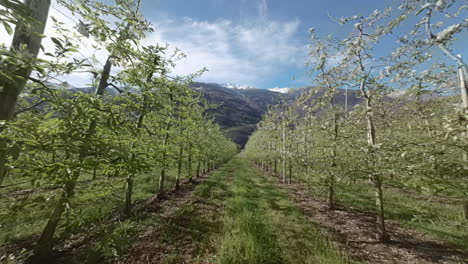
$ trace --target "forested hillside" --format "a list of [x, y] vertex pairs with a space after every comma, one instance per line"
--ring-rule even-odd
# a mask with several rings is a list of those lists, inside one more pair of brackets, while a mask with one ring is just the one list
[[246, 143], [248, 138], [255, 128], [256, 124], [260, 121], [262, 116], [268, 109], [269, 105], [274, 105], [280, 102], [281, 94], [267, 90], [257, 89], [237, 89], [227, 88], [217, 84], [200, 83], [194, 82], [190, 86], [196, 91], [201, 93], [206, 101], [211, 105], [207, 112], [209, 116], [214, 118], [215, 122], [219, 124], [227, 136], [235, 142], [243, 147]]
[[[224, 264], [295, 263], [425, 263], [456, 264], [468, 262], [468, 74], [465, 60], [468, 35], [468, 6], [464, 0], [403, 0], [365, 14], [334, 18], [320, 4], [315, 7], [340, 27], [333, 33], [318, 24], [305, 35], [309, 45], [292, 38], [300, 24], [298, 20], [283, 25], [270, 19], [267, 0], [255, 1], [259, 16], [247, 22], [248, 28], [215, 16], [222, 4], [228, 6], [233, 2], [209, 1], [217, 25], [183, 16], [176, 17], [183, 22], [182, 37], [175, 43], [191, 50], [187, 54], [162, 39], [180, 32], [167, 32], [174, 20], [149, 20], [144, 14], [153, 13], [154, 9], [176, 3], [135, 0], [0, 0], [0, 263], [220, 263]], [[268, 80], [260, 80], [268, 71], [271, 78], [300, 66], [310, 80], [300, 88], [274, 88], [288, 93], [283, 94], [264, 89], [233, 89], [205, 81], [207, 69], [198, 69], [200, 63], [211, 63], [215, 71], [227, 64], [230, 71], [241, 70], [233, 75], [273, 87]], [[178, 2], [177, 9], [193, 14], [204, 9], [193, 9], [192, 2]], [[176, 66], [195, 52], [196, 65]], [[294, 77], [286, 76], [274, 80], [283, 83], [295, 83]], [[239, 54], [237, 50], [246, 50], [261, 61]], [[212, 61], [211, 53], [231, 51]], [[211, 40], [213, 35], [226, 41], [218, 46]], [[287, 41], [276, 38], [277, 27], [283, 33]], [[87, 85], [80, 86], [67, 83], [84, 79]], [[302, 2], [301, 10], [308, 10], [308, 2]], [[304, 58], [305, 65], [295, 62]], [[282, 42], [273, 48], [268, 44]]]

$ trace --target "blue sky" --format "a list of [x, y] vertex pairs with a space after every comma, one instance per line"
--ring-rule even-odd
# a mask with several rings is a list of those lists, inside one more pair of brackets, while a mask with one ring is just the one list
[[156, 40], [178, 46], [187, 54], [188, 58], [180, 62], [174, 73], [186, 74], [204, 66], [210, 71], [201, 77], [201, 81], [224, 83], [231, 82], [246, 86], [253, 86], [259, 88], [292, 87], [308, 85], [310, 81], [306, 74], [307, 48], [310, 27], [315, 27], [321, 32], [341, 34], [342, 28], [330, 19], [329, 15], [336, 17], [358, 14], [365, 15], [375, 10], [401, 1], [375, 0], [296, 0], [290, 1], [276, 0], [157, 0], [155, 1], [144, 1], [143, 12], [156, 26]]
[[[332, 34], [343, 36], [347, 31], [329, 18], [356, 15], [367, 15], [376, 9], [382, 9], [388, 6], [397, 7], [403, 0], [237, 0], [157, 0], [144, 2], [143, 11], [146, 17], [155, 24], [156, 31], [151, 41], [164, 42], [178, 47], [187, 55], [187, 59], [180, 61], [173, 73], [178, 74], [188, 74], [206, 66], [210, 70], [201, 77], [201, 81], [223, 83], [232, 82], [244, 86], [251, 86], [259, 88], [292, 87], [308, 86], [311, 82], [306, 73], [307, 49], [309, 42], [309, 29], [313, 27], [324, 35]], [[462, 40], [456, 45], [466, 58], [466, 45], [468, 38], [465, 30]], [[392, 40], [380, 44], [379, 50], [390, 50], [396, 45]]]
[[[168, 44], [173, 49], [177, 47], [188, 56], [177, 62], [177, 66], [172, 70], [172, 75], [186, 75], [194, 73], [205, 67], [209, 70], [201, 76], [197, 81], [221, 83], [234, 83], [242, 87], [254, 87], [264, 89], [298, 87], [312, 85], [305, 66], [308, 59], [309, 29], [314, 27], [322, 35], [332, 34], [343, 38], [349, 29], [340, 26], [330, 18], [357, 15], [367, 15], [376, 9], [382, 9], [388, 6], [397, 7], [404, 0], [142, 0], [142, 11], [155, 28], [155, 32], [149, 34], [142, 44]], [[62, 7], [52, 0], [52, 7], [49, 14], [73, 28], [78, 20]], [[93, 40], [84, 38], [80, 55], [84, 58], [94, 53], [102, 65], [108, 55], [102, 50], [93, 50]], [[76, 86], [89, 85], [90, 73], [74, 73], [68, 76], [56, 78]], [[463, 58], [468, 58], [468, 33], [465, 29], [454, 46], [455, 52], [462, 54]], [[389, 52], [395, 48], [395, 41], [389, 38], [379, 44], [379, 50]], [[0, 26], [0, 39], [9, 44], [12, 36], [7, 36]], [[46, 50], [53, 49], [54, 45], [49, 38], [44, 38], [43, 43]], [[49, 20], [45, 34], [50, 37], [54, 35], [52, 24]], [[434, 53], [440, 56], [440, 52], [434, 49]], [[102, 0], [109, 4], [113, 0]]]

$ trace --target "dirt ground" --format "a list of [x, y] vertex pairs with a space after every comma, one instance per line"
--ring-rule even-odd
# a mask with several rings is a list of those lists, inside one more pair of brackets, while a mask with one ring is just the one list
[[[195, 263], [194, 256], [204, 256], [200, 258], [207, 258], [214, 253], [214, 249], [210, 248], [204, 239], [206, 238], [210, 228], [214, 226], [219, 217], [218, 213], [219, 209], [216, 204], [200, 199], [193, 192], [198, 185], [204, 181], [209, 176], [205, 175], [197, 178], [194, 182], [182, 182], [180, 190], [168, 193], [164, 200], [160, 201], [156, 200], [146, 206], [147, 210], [152, 214], [158, 214], [161, 218], [161, 222], [150, 226], [133, 246], [126, 255], [115, 262], [121, 264], [140, 263]], [[201, 223], [194, 223], [194, 218], [198, 219]]]
[[423, 234], [410, 229], [389, 220], [386, 221], [387, 230], [390, 236], [390, 242], [386, 243], [382, 243], [376, 240], [374, 233], [375, 227], [375, 218], [374, 214], [356, 209], [338, 205], [336, 210], [330, 211], [325, 200], [310, 195], [304, 187], [296, 183], [290, 184], [282, 184], [275, 181], [277, 186], [287, 190], [291, 199], [298, 208], [314, 223], [324, 228], [335, 237], [339, 246], [346, 249], [354, 258], [365, 263], [386, 263], [390, 264], [403, 263], [411, 264], [422, 263], [426, 264], [437, 263], [468, 263], [468, 254], [443, 243], [430, 238]]

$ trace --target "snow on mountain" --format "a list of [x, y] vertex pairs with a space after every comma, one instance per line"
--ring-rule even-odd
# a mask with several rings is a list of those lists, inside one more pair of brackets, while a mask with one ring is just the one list
[[[244, 90], [255, 89], [257, 88], [247, 85], [240, 85], [235, 83], [229, 82], [227, 83], [219, 84], [222, 86], [231, 89], [237, 89]], [[274, 87], [276, 88], [267, 89], [267, 90], [280, 93], [286, 94], [292, 88], [284, 88]]]
[[267, 89], [274, 92], [284, 93], [288, 93], [291, 88], [284, 88], [274, 87], [276, 88]]
[[225, 84], [221, 84], [221, 86], [223, 86], [227, 88], [234, 89], [243, 89], [241, 90], [250, 89], [255, 89], [254, 87], [247, 85], [241, 85], [234, 83], [229, 83], [231, 82]]

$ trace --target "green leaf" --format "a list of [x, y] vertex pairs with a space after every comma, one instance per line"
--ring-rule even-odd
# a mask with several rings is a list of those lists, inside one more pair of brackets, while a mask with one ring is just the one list
[[13, 30], [11, 26], [5, 21], [3, 21], [3, 24], [5, 29], [9, 35], [12, 35], [13, 34]]
[[51, 40], [58, 46], [62, 49], [64, 48], [63, 45], [58, 38], [51, 37]]

